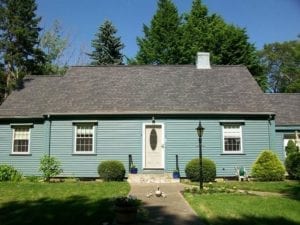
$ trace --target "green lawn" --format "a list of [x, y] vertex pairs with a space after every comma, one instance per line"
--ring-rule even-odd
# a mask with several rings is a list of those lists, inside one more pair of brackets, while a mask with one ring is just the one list
[[113, 221], [112, 200], [114, 196], [127, 195], [130, 189], [128, 183], [124, 182], [110, 182], [106, 183], [94, 182], [86, 182], [42, 183], [21, 182], [19, 183], [8, 183], [2, 182], [0, 185], [0, 225], [29, 224], [50, 225], [54, 224], [63, 225], [95, 224], [99, 225], [106, 221]]
[[[244, 225], [273, 225], [277, 224], [284, 225], [293, 225], [300, 224], [300, 201], [299, 197], [300, 187], [300, 182], [228, 182], [224, 184], [228, 187], [236, 186], [239, 189], [275, 192], [285, 194], [282, 196], [260, 196], [234, 193], [226, 194], [227, 193], [207, 194], [201, 195], [189, 193], [185, 193], [184, 196], [199, 216], [201, 218], [208, 224], [213, 225], [237, 224]], [[221, 186], [220, 183], [212, 185]]]

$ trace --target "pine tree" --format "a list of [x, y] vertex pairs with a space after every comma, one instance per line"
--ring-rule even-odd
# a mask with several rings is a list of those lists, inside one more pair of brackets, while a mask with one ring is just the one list
[[93, 53], [88, 54], [92, 60], [92, 65], [121, 64], [122, 64], [123, 58], [121, 51], [124, 47], [124, 45], [121, 41], [120, 37], [116, 37], [117, 30], [113, 25], [111, 21], [106, 21], [99, 27], [99, 32], [95, 35], [96, 37], [92, 42], [92, 46], [94, 49]]
[[6, 82], [6, 95], [21, 82], [24, 75], [27, 74], [36, 74], [41, 72], [40, 67], [45, 61], [44, 54], [38, 47], [39, 40], [38, 39], [40, 29], [38, 25], [41, 19], [42, 18], [36, 16], [35, 12], [37, 8], [36, 4], [34, 0], [0, 0], [0, 56], [5, 68]]
[[169, 0], [158, 0], [158, 8], [156, 13], [151, 21], [150, 27], [144, 25], [143, 32], [144, 30], [144, 37], [137, 38], [137, 42], [140, 49], [136, 56], [138, 64], [178, 64], [180, 57], [179, 47], [180, 33], [179, 27], [181, 22], [176, 6]]

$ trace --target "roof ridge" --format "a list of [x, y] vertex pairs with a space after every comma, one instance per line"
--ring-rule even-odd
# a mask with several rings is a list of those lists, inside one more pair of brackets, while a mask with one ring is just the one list
[[[124, 68], [141, 67], [194, 67], [196, 68], [195, 64], [167, 64], [153, 65], [147, 64], [145, 65], [76, 65], [70, 66], [68, 70], [72, 69], [73, 68], [105, 68], [114, 67], [119, 68], [117, 67]], [[212, 67], [246, 67], [246, 66], [241, 64], [237, 65], [214, 65], [213, 63]], [[201, 70], [200, 68], [199, 70]]]

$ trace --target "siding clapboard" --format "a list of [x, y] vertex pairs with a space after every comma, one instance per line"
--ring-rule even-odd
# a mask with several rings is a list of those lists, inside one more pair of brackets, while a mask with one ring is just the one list
[[[122, 161], [127, 171], [128, 169], [128, 155], [131, 154], [135, 165], [140, 173], [143, 169], [143, 127], [145, 123], [152, 123], [151, 118], [147, 119], [104, 119], [98, 118], [95, 130], [95, 154], [87, 155], [78, 155], [74, 154], [74, 144], [75, 132], [72, 120], [56, 120], [52, 121], [51, 132], [51, 147], [50, 151], [51, 155], [57, 157], [60, 161], [64, 172], [60, 176], [85, 177], [98, 177], [97, 168], [100, 162], [113, 159]], [[272, 148], [279, 156], [283, 160], [278, 134], [275, 134], [275, 128], [274, 121], [260, 120], [246, 120], [242, 126], [243, 140], [243, 154], [223, 154], [222, 126], [219, 119], [206, 119], [201, 119], [202, 125], [205, 129], [203, 139], [203, 156], [212, 160], [216, 163], [217, 169], [217, 176], [235, 176], [235, 167], [240, 166], [245, 166], [248, 171], [251, 171], [251, 167], [261, 151], [267, 149]], [[187, 163], [192, 159], [198, 157], [199, 152], [198, 137], [195, 129], [198, 125], [200, 119], [185, 119], [157, 119], [156, 123], [164, 123], [165, 133], [165, 171], [172, 172], [176, 167], [176, 155], [178, 155], [179, 165], [181, 176], [185, 176], [184, 170]], [[46, 120], [44, 124], [35, 124], [31, 131], [31, 156], [11, 156], [12, 129], [9, 124], [0, 124], [0, 164], [4, 163], [12, 165], [21, 170], [26, 175], [38, 175], [39, 161], [42, 155], [48, 152], [49, 129], [50, 123]]]

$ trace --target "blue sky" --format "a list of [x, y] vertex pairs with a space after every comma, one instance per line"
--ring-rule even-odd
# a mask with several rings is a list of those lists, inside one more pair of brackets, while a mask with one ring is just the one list
[[[118, 35], [126, 46], [122, 53], [129, 57], [134, 57], [138, 49], [136, 42], [136, 37], [143, 35], [142, 28], [144, 24], [149, 24], [156, 10], [157, 4], [157, 0], [55, 0], [36, 0], [38, 7], [37, 14], [42, 17], [41, 27], [47, 29], [56, 19], [60, 21], [64, 31], [69, 36], [70, 42], [70, 46], [66, 54], [66, 59], [70, 65], [87, 63], [88, 58], [83, 52], [91, 52], [91, 41], [98, 29], [105, 19], [111, 20], [118, 30]], [[300, 32], [300, 0], [201, 0], [207, 6], [210, 13], [216, 13], [222, 16], [226, 22], [234, 24], [246, 28], [251, 43], [254, 43], [257, 48], [261, 49], [264, 44], [278, 41], [295, 40]], [[193, 0], [173, 0], [180, 13], [189, 11]]]

